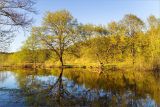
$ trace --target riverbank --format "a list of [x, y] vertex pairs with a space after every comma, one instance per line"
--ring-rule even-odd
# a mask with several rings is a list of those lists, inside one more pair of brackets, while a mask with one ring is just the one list
[[142, 68], [141, 66], [141, 68], [137, 66], [121, 64], [104, 64], [103, 66], [98, 64], [89, 64], [85, 65], [77, 64], [67, 64], [63, 66], [57, 65], [59, 64], [55, 65], [57, 64], [53, 65], [54, 64], [37, 63], [36, 64], [34, 63], [21, 63], [17, 64], [6, 64], [0, 65], [0, 68], [13, 68], [18, 69], [16, 68], [27, 69], [43, 69], [58, 68], [79, 68], [88, 69], [92, 69], [92, 71], [99, 72], [103, 70], [121, 71], [125, 71], [129, 69], [132, 69], [138, 71], [154, 71], [153, 67], [152, 69], [148, 68]]

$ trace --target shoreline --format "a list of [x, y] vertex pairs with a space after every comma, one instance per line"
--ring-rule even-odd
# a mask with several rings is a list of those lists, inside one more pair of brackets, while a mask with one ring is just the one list
[[65, 68], [63, 69], [72, 68], [70, 69], [74, 68], [87, 69], [91, 69], [93, 73], [94, 72], [109, 71], [124, 71], [128, 70], [139, 71], [149, 71], [156, 72], [152, 69], [136, 69], [132, 66], [122, 66], [120, 67], [117, 65], [110, 64], [103, 66], [103, 68], [99, 65], [67, 65], [67, 64], [63, 66], [57, 65], [52, 65], [48, 66], [43, 63], [40, 63], [36, 64], [36, 67], [35, 64], [31, 63], [27, 64], [23, 64], [7, 65], [8, 64], [4, 65], [0, 65], [0, 69], [9, 69], [7, 68], [12, 69], [46, 69], [61, 68]]

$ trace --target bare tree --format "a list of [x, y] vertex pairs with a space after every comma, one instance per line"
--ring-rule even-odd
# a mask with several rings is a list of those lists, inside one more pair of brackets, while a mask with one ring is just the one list
[[7, 50], [10, 45], [10, 44], [13, 40], [14, 35], [11, 34], [11, 32], [3, 31], [0, 30], [0, 52], [4, 52], [7, 51]]
[[32, 19], [29, 15], [30, 13], [34, 13], [36, 12], [33, 6], [36, 3], [32, 0], [0, 0], [0, 48], [1, 48], [0, 50], [2, 50], [4, 51], [11, 42], [12, 38], [14, 37], [14, 33], [19, 29], [17, 28], [28, 28], [30, 24], [31, 26], [32, 20]]

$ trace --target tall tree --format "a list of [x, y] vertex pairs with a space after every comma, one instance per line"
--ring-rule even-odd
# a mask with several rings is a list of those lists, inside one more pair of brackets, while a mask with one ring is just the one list
[[[41, 49], [42, 49], [40, 41], [40, 39], [37, 35], [36, 32], [36, 28], [33, 27], [30, 35], [27, 39], [23, 45], [22, 50], [22, 51], [24, 54], [28, 54], [28, 58], [31, 59], [31, 62], [34, 63], [35, 67], [38, 59], [38, 50]], [[24, 53], [25, 52], [27, 53]]]
[[[118, 59], [116, 58], [118, 60], [123, 60], [125, 59], [124, 55], [125, 53], [128, 49], [127, 45], [126, 44], [127, 37], [125, 35], [125, 27], [120, 24], [121, 23], [116, 22], [112, 22], [108, 24], [107, 29], [109, 33], [111, 42], [110, 42], [112, 45], [112, 49], [113, 47], [112, 51], [114, 52], [111, 53], [114, 53], [112, 56], [117, 55], [115, 56], [119, 56], [119, 59]], [[113, 51], [115, 50], [115, 52]]]
[[64, 53], [68, 47], [74, 44], [74, 40], [76, 40], [76, 29], [77, 23], [75, 19], [73, 17], [68, 11], [64, 10], [59, 10], [61, 11], [52, 12], [48, 12], [45, 16], [43, 20], [44, 21], [43, 26], [43, 34], [41, 34], [41, 37], [44, 42], [48, 48], [54, 51], [58, 57], [63, 67], [64, 63], [63, 57]]
[[160, 58], [159, 60], [160, 46], [160, 34], [159, 36], [160, 32], [160, 20], [158, 19], [154, 16], [150, 16], [148, 19], [149, 28], [146, 34], [148, 38], [149, 42], [149, 48], [148, 52], [149, 52], [147, 55], [149, 60], [150, 58], [150, 62], [154, 63], [152, 65], [152, 69], [157, 63], [158, 65]]
[[120, 23], [121, 23], [121, 25], [125, 27], [126, 33], [126, 35], [131, 37], [130, 45], [131, 47], [131, 52], [133, 59], [133, 66], [135, 62], [136, 52], [136, 45], [135, 47], [136, 37], [137, 33], [143, 32], [145, 25], [143, 21], [135, 15], [130, 14], [126, 14], [128, 15], [125, 15], [123, 19], [122, 19]]
[[160, 24], [160, 20], [155, 17], [156, 16], [151, 15], [151, 17], [150, 15], [148, 19], [149, 27], [150, 29], [157, 28]]

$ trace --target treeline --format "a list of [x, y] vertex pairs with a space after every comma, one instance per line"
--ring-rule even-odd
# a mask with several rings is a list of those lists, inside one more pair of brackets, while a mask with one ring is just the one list
[[134, 67], [141, 70], [148, 69], [152, 69], [158, 70], [160, 65], [160, 20], [154, 16], [147, 17], [147, 23], [146, 23], [138, 17], [136, 15], [130, 14], [125, 15], [120, 21], [115, 21], [110, 23], [106, 26], [102, 25], [84, 24], [79, 23], [69, 12], [65, 10], [60, 11], [52, 12], [47, 12], [44, 17], [42, 25], [38, 27], [33, 27], [30, 35], [26, 41], [25, 41], [21, 51], [15, 53], [7, 56], [7, 59], [3, 62], [7, 64], [26, 63], [42, 63], [47, 66], [48, 65], [58, 65], [58, 64], [62, 66], [67, 65], [83, 65], [96, 66], [98, 65], [103, 66], [114, 65], [118, 67]]

